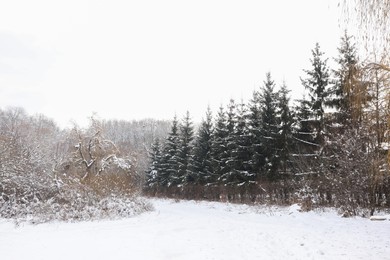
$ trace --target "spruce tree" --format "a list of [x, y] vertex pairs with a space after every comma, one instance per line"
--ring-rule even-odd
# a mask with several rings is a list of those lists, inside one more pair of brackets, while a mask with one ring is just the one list
[[359, 91], [358, 88], [360, 82], [358, 78], [359, 70], [358, 65], [357, 50], [355, 45], [352, 41], [352, 36], [349, 36], [346, 31], [341, 39], [341, 44], [338, 50], [339, 54], [335, 60], [338, 65], [338, 69], [332, 71], [335, 77], [335, 81], [331, 91], [332, 96], [328, 99], [327, 105], [336, 109], [337, 122], [344, 125], [352, 120], [353, 114], [352, 104], [355, 97]]
[[179, 185], [186, 184], [194, 182], [194, 178], [189, 173], [188, 164], [189, 164], [192, 148], [192, 143], [194, 131], [189, 112], [187, 111], [186, 115], [183, 119], [180, 125], [179, 141], [178, 152], [178, 180], [177, 184]]
[[169, 133], [164, 146], [161, 165], [161, 173], [159, 183], [160, 181], [161, 186], [170, 186], [179, 182], [178, 173], [179, 164], [178, 161], [178, 150], [179, 142], [178, 123], [176, 115], [173, 120], [170, 133]]
[[292, 166], [294, 170], [300, 173], [304, 173], [317, 171], [316, 166], [317, 168], [318, 163], [316, 159], [318, 156], [318, 151], [320, 147], [316, 142], [315, 137], [316, 139], [317, 132], [313, 124], [313, 119], [311, 106], [311, 102], [304, 96], [301, 100], [297, 100], [298, 104], [294, 109], [293, 128], [292, 126], [293, 135], [292, 150], [293, 154], [291, 157], [292, 162]]
[[151, 146], [151, 150], [149, 153], [150, 166], [146, 176], [146, 186], [147, 188], [151, 188], [160, 186], [161, 179], [160, 181], [162, 170], [162, 158], [160, 142], [158, 138], [156, 138], [152, 144]]
[[236, 107], [235, 100], [231, 99], [227, 107], [227, 113], [226, 126], [227, 134], [226, 138], [224, 142], [226, 148], [224, 152], [224, 163], [223, 163], [225, 167], [223, 174], [219, 177], [221, 182], [224, 184], [228, 184], [229, 183], [231, 178], [230, 176], [234, 174], [234, 160], [232, 157], [232, 151], [235, 149], [236, 145], [236, 141], [234, 133], [236, 125]]
[[271, 77], [271, 73], [267, 73], [262, 90], [261, 95], [261, 128], [260, 132], [262, 141], [261, 142], [261, 153], [264, 157], [265, 163], [262, 168], [262, 172], [268, 179], [273, 180], [278, 179], [277, 172], [279, 162], [276, 145], [278, 132], [277, 119], [277, 103], [276, 94], [274, 90], [275, 84]]
[[323, 131], [324, 133], [324, 118], [325, 104], [326, 100], [329, 95], [329, 91], [328, 87], [330, 79], [329, 70], [327, 63], [327, 59], [323, 59], [323, 52], [321, 52], [320, 47], [317, 42], [315, 47], [312, 51], [312, 58], [310, 61], [312, 66], [312, 70], [303, 70], [308, 76], [304, 79], [301, 78], [302, 85], [309, 91], [310, 99], [311, 111], [311, 115], [313, 119], [314, 126], [316, 130], [316, 137], [315, 139], [318, 144], [322, 144], [324, 140]]
[[219, 110], [216, 118], [215, 125], [212, 137], [211, 152], [211, 158], [213, 173], [211, 177], [210, 183], [216, 183], [214, 184], [220, 183], [220, 179], [226, 172], [226, 163], [228, 156], [227, 140], [228, 134], [226, 114], [222, 105]]
[[212, 153], [211, 147], [212, 145], [212, 138], [213, 130], [212, 113], [209, 106], [206, 113], [206, 119], [203, 119], [195, 140], [192, 154], [189, 167], [189, 175], [193, 179], [195, 184], [203, 185], [212, 183], [213, 181], [212, 174], [213, 176], [212, 157], [211, 159]]
[[254, 175], [251, 171], [251, 165], [250, 163], [252, 155], [251, 148], [251, 141], [249, 133], [247, 121], [248, 117], [247, 110], [245, 105], [242, 101], [237, 107], [236, 118], [235, 120], [236, 124], [234, 131], [231, 153], [231, 160], [233, 165], [230, 176], [228, 178], [228, 183], [233, 184], [242, 184], [247, 183], [255, 180]]
[[263, 153], [262, 144], [261, 129], [262, 125], [261, 110], [261, 96], [259, 91], [254, 91], [253, 96], [248, 106], [249, 107], [248, 120], [248, 126], [249, 136], [251, 143], [251, 158], [250, 163], [251, 167], [251, 171], [255, 176], [256, 179], [259, 175], [265, 163], [265, 159]]
[[293, 125], [293, 117], [289, 105], [289, 99], [288, 95], [289, 91], [285, 83], [284, 82], [278, 93], [278, 112], [277, 110], [278, 118], [278, 140], [277, 145], [280, 164], [280, 169], [285, 175], [288, 169], [290, 157], [290, 153], [292, 148], [293, 138], [292, 123]]
[[[313, 145], [318, 146], [314, 143], [314, 139], [316, 134], [312, 127], [311, 120], [311, 102], [306, 99], [306, 96], [303, 96], [302, 99], [297, 100], [298, 104], [294, 109], [294, 125], [293, 129], [295, 137], [298, 142], [297, 144], [305, 146], [306, 145]], [[298, 151], [298, 147], [296, 147], [297, 152]]]

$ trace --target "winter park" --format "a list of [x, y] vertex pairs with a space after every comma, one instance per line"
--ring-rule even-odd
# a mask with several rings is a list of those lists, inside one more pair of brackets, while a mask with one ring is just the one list
[[0, 259], [10, 260], [29, 259], [345, 259], [390, 259], [390, 58], [389, 53], [390, 1], [335, 0], [271, 1], [164, 1], [106, 1], [71, 0], [66, 2], [41, 0], [35, 1], [17, 0], [0, 3]]

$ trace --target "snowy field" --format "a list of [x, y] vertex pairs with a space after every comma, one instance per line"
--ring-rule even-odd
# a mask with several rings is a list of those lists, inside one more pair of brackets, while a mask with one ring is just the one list
[[76, 223], [54, 223], [37, 225], [23, 224], [18, 227], [6, 220], [0, 220], [0, 259], [8, 260], [17, 259], [53, 259], [60, 260], [91, 259], [95, 260], [104, 259], [216, 259], [375, 259], [390, 259], [390, 221], [372, 221], [360, 218], [342, 218], [333, 212], [310, 213], [299, 213], [294, 207], [284, 208], [248, 207], [249, 206], [206, 202], [176, 202], [169, 200], [152, 200], [155, 210], [135, 217], [123, 220]]

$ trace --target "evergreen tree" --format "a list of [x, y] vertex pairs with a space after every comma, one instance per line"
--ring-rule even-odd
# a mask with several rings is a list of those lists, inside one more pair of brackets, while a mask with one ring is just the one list
[[278, 93], [278, 136], [278, 140], [277, 145], [280, 164], [280, 169], [283, 173], [287, 173], [288, 163], [289, 165], [289, 159], [293, 141], [293, 134], [292, 129], [293, 119], [292, 115], [290, 111], [288, 94], [289, 92], [285, 83], [284, 83]]
[[307, 100], [304, 95], [303, 98], [297, 101], [298, 103], [294, 110], [293, 129], [292, 127], [293, 135], [293, 143], [292, 141], [293, 149], [292, 147], [293, 155], [291, 156], [292, 162], [292, 166], [296, 172], [302, 173], [317, 172], [318, 170], [319, 156], [318, 152], [320, 147], [320, 145], [316, 143], [316, 139], [317, 131], [314, 126], [317, 121], [315, 121], [312, 115], [311, 102]]
[[224, 163], [225, 168], [223, 173], [220, 177], [220, 181], [225, 184], [229, 183], [231, 178], [230, 176], [234, 174], [234, 160], [232, 157], [232, 152], [235, 148], [236, 146], [236, 142], [234, 133], [236, 125], [236, 105], [234, 100], [230, 98], [230, 101], [227, 107], [227, 114], [226, 125], [227, 135], [225, 141], [225, 146], [226, 148], [224, 152]]
[[162, 158], [160, 142], [158, 138], [156, 138], [152, 144], [151, 146], [151, 150], [149, 153], [150, 166], [146, 176], [146, 187], [151, 188], [160, 186], [161, 180], [160, 181], [162, 170]]
[[236, 126], [234, 129], [234, 138], [232, 143], [231, 158], [233, 165], [231, 173], [232, 173], [228, 178], [228, 183], [247, 183], [250, 181], [254, 181], [254, 175], [251, 171], [251, 165], [250, 163], [252, 155], [251, 150], [251, 141], [248, 128], [247, 119], [248, 117], [246, 108], [243, 102], [237, 106], [236, 120]]
[[189, 183], [194, 182], [194, 178], [189, 173], [188, 166], [190, 159], [192, 148], [193, 132], [194, 132], [192, 123], [191, 121], [189, 112], [187, 111], [186, 115], [182, 121], [180, 128], [179, 140], [178, 153], [178, 184], [185, 184]]
[[179, 142], [178, 123], [176, 115], [172, 122], [171, 130], [166, 140], [165, 145], [163, 151], [161, 166], [161, 173], [159, 183], [160, 181], [161, 186], [170, 186], [179, 182], [178, 173], [179, 164], [178, 161], [178, 150]]
[[341, 45], [338, 49], [339, 55], [335, 60], [338, 65], [338, 69], [332, 71], [335, 77], [335, 81], [331, 91], [332, 95], [327, 103], [331, 107], [336, 108], [337, 112], [337, 122], [344, 124], [351, 121], [354, 113], [352, 106], [353, 102], [356, 98], [360, 82], [358, 78], [359, 70], [358, 65], [357, 50], [355, 45], [352, 41], [352, 36], [349, 36], [345, 30], [344, 36], [341, 39]]
[[320, 51], [320, 47], [317, 42], [315, 47], [312, 51], [312, 59], [310, 59], [312, 67], [312, 70], [303, 70], [307, 75], [307, 79], [301, 79], [303, 86], [309, 91], [311, 108], [311, 115], [314, 120], [316, 131], [316, 142], [320, 144], [324, 141], [323, 133], [324, 127], [324, 116], [325, 102], [329, 94], [328, 86], [330, 78], [329, 73], [329, 69], [327, 65], [327, 59], [323, 60], [322, 56], [324, 53]]
[[250, 163], [251, 167], [251, 171], [255, 176], [256, 179], [260, 174], [260, 172], [263, 167], [265, 163], [265, 159], [262, 153], [263, 149], [262, 148], [262, 142], [261, 129], [262, 125], [261, 110], [261, 96], [259, 91], [254, 91], [253, 96], [248, 106], [249, 107], [248, 120], [248, 125], [249, 137], [252, 143], [251, 148], [251, 158]]
[[227, 129], [229, 134], [232, 134], [234, 130], [236, 123], [235, 118], [236, 120], [236, 105], [234, 99], [230, 99], [229, 103], [227, 107]]
[[[311, 102], [307, 100], [304, 95], [303, 98], [299, 100], [297, 100], [298, 104], [294, 109], [294, 117], [293, 130], [295, 138], [297, 142], [295, 149], [296, 152], [301, 153], [305, 150], [307, 153], [308, 149], [300, 149], [304, 147], [309, 147], [313, 148], [313, 146], [318, 147], [314, 140], [316, 133], [313, 128], [311, 112]], [[312, 148], [308, 150], [313, 150]]]
[[217, 115], [214, 129], [212, 137], [211, 152], [211, 159], [213, 171], [213, 175], [211, 177], [210, 183], [216, 183], [220, 182], [220, 178], [226, 173], [226, 163], [228, 156], [227, 140], [228, 134], [226, 114], [223, 107], [221, 106]]
[[276, 94], [274, 90], [275, 85], [270, 73], [266, 73], [266, 79], [264, 82], [264, 86], [261, 93], [261, 131], [260, 129], [262, 139], [261, 144], [261, 154], [264, 156], [265, 164], [262, 169], [262, 171], [268, 179], [273, 180], [277, 179], [278, 159], [277, 150], [276, 146], [278, 130], [277, 121], [277, 103]]
[[193, 151], [189, 167], [189, 176], [193, 179], [195, 184], [199, 184], [203, 185], [212, 183], [213, 181], [212, 174], [213, 176], [212, 157], [211, 159], [212, 153], [211, 149], [212, 143], [213, 126], [212, 119], [212, 113], [209, 106], [206, 113], [206, 119], [201, 121], [201, 125], [198, 131], [194, 144]]

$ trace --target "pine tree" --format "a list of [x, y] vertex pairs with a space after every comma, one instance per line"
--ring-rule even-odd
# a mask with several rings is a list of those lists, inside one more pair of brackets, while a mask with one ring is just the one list
[[235, 149], [236, 145], [235, 141], [236, 142], [234, 133], [236, 125], [236, 107], [235, 100], [231, 99], [227, 107], [227, 114], [226, 125], [227, 135], [225, 141], [225, 146], [226, 148], [224, 152], [224, 163], [223, 163], [225, 167], [223, 174], [219, 177], [220, 181], [225, 184], [229, 183], [231, 178], [230, 176], [234, 174], [234, 160], [232, 157], [232, 151]]
[[189, 173], [188, 166], [190, 159], [192, 148], [193, 132], [194, 132], [192, 123], [191, 121], [189, 112], [187, 111], [186, 115], [182, 121], [180, 128], [179, 138], [178, 155], [178, 176], [179, 180], [178, 185], [191, 183], [194, 182], [194, 178]]
[[319, 153], [321, 146], [316, 142], [317, 131], [315, 127], [317, 124], [317, 122], [312, 115], [311, 103], [304, 95], [303, 98], [299, 100], [297, 100], [298, 104], [294, 109], [294, 114], [293, 125], [292, 129], [293, 133], [292, 151], [293, 153], [291, 157], [292, 163], [292, 167], [301, 174], [302, 173], [312, 173], [321, 171], [320, 167], [321, 165], [321, 158]]
[[315, 150], [317, 150], [318, 146], [314, 141], [316, 134], [315, 129], [313, 129], [312, 119], [311, 112], [311, 102], [307, 100], [304, 95], [303, 98], [299, 100], [297, 100], [298, 104], [294, 109], [293, 129], [294, 141], [294, 153], [298, 155], [309, 154], [314, 154]]
[[262, 118], [261, 127], [261, 134], [262, 142], [261, 149], [262, 149], [261, 153], [264, 157], [265, 163], [262, 170], [263, 174], [265, 174], [268, 179], [273, 180], [277, 179], [277, 172], [279, 160], [278, 158], [276, 146], [278, 130], [277, 123], [277, 103], [276, 94], [274, 90], [275, 85], [270, 73], [266, 73], [266, 79], [264, 82], [264, 86], [261, 93], [261, 120]]
[[338, 123], [344, 124], [351, 121], [354, 117], [355, 112], [353, 110], [353, 100], [356, 100], [356, 96], [359, 91], [360, 80], [359, 79], [359, 70], [358, 65], [357, 50], [355, 45], [352, 41], [352, 36], [349, 36], [345, 30], [344, 36], [341, 39], [341, 45], [338, 49], [339, 55], [335, 60], [337, 63], [339, 68], [333, 71], [335, 78], [335, 82], [331, 89], [331, 93], [332, 95], [327, 103], [327, 105], [336, 109], [337, 116], [336, 118]]
[[278, 140], [277, 145], [280, 164], [280, 169], [283, 173], [287, 173], [287, 169], [289, 164], [290, 153], [292, 148], [293, 139], [293, 135], [292, 128], [293, 120], [292, 113], [290, 112], [288, 92], [289, 92], [285, 83], [284, 82], [278, 94], [278, 112], [277, 110], [278, 118]]
[[318, 144], [322, 144], [324, 140], [323, 132], [324, 130], [324, 120], [325, 102], [329, 94], [328, 86], [330, 78], [329, 73], [329, 69], [327, 65], [327, 59], [323, 60], [322, 56], [324, 53], [320, 51], [320, 47], [317, 42], [315, 47], [312, 51], [312, 56], [313, 56], [311, 60], [312, 70], [303, 70], [307, 75], [307, 79], [301, 79], [302, 84], [309, 92], [311, 105], [311, 109], [312, 115], [314, 119], [316, 131], [316, 141]]
[[254, 180], [255, 175], [251, 171], [251, 165], [250, 163], [252, 155], [251, 148], [251, 141], [248, 128], [247, 119], [248, 117], [246, 108], [244, 103], [242, 102], [237, 106], [236, 120], [235, 118], [236, 126], [234, 129], [234, 141], [232, 142], [231, 159], [233, 163], [232, 172], [228, 179], [228, 183], [232, 184], [235, 183], [244, 184]]
[[261, 129], [262, 125], [261, 110], [261, 96], [259, 91], [254, 91], [253, 96], [248, 106], [249, 107], [248, 120], [248, 125], [249, 137], [252, 143], [251, 148], [251, 158], [250, 163], [251, 167], [251, 171], [255, 176], [256, 179], [259, 175], [265, 163], [265, 159], [262, 153], [263, 149], [262, 148], [262, 144]]
[[307, 142], [313, 142], [313, 136], [312, 138], [313, 133], [311, 127], [310, 119], [311, 117], [311, 110], [310, 101], [307, 100], [305, 96], [303, 96], [302, 99], [297, 100], [298, 104], [299, 105], [295, 107], [294, 113], [295, 117], [294, 121], [295, 125], [295, 134], [300, 141]]
[[162, 164], [161, 166], [162, 160], [161, 147], [160, 142], [158, 138], [156, 138], [151, 146], [151, 150], [149, 153], [150, 166], [146, 177], [146, 186], [147, 188], [151, 188], [160, 186], [161, 180], [160, 181], [162, 170]]
[[213, 173], [211, 177], [210, 183], [214, 183], [216, 184], [220, 182], [220, 177], [226, 173], [226, 163], [228, 156], [227, 140], [228, 134], [226, 114], [223, 107], [221, 106], [218, 112], [212, 137], [211, 150], [211, 158]]
[[159, 182], [161, 186], [170, 186], [179, 182], [178, 173], [179, 164], [178, 163], [178, 150], [179, 142], [178, 123], [176, 115], [172, 122], [171, 130], [166, 140], [163, 151], [161, 166], [161, 177]]
[[193, 179], [195, 184], [203, 185], [212, 183], [213, 181], [212, 174], [213, 176], [212, 157], [211, 159], [212, 153], [211, 147], [212, 145], [212, 138], [213, 130], [212, 113], [209, 106], [206, 113], [206, 119], [202, 120], [201, 125], [198, 131], [194, 144], [192, 156], [190, 161], [189, 170], [190, 171], [189, 175]]

